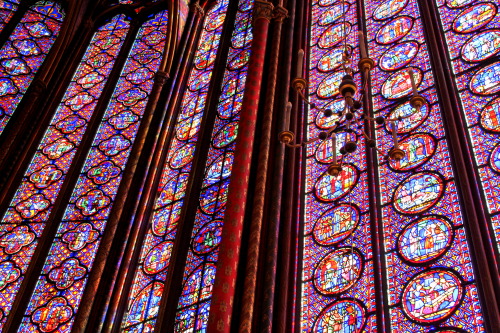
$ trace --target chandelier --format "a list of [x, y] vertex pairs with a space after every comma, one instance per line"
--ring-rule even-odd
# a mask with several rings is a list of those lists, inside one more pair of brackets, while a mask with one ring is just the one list
[[[397, 135], [398, 123], [419, 113], [426, 100], [418, 93], [413, 70], [408, 68], [407, 73], [410, 80], [413, 94], [409, 101], [413, 111], [406, 115], [395, 118], [385, 118], [381, 116], [373, 118], [370, 113], [368, 105], [363, 105], [365, 95], [369, 91], [368, 86], [370, 71], [374, 68], [375, 62], [367, 54], [363, 32], [358, 32], [359, 38], [360, 59], [357, 65], [362, 74], [361, 79], [362, 90], [358, 88], [353, 78], [353, 72], [351, 59], [352, 49], [345, 42], [342, 60], [342, 66], [345, 73], [338, 85], [338, 92], [344, 100], [344, 109], [335, 113], [330, 108], [321, 108], [310, 101], [306, 94], [308, 83], [306, 79], [302, 77], [304, 58], [304, 50], [299, 50], [298, 55], [297, 70], [298, 76], [292, 81], [292, 85], [302, 100], [312, 109], [316, 109], [326, 117], [336, 116], [336, 122], [329, 130], [320, 132], [318, 136], [299, 143], [295, 143], [295, 135], [290, 129], [279, 133], [279, 140], [288, 147], [295, 148], [303, 147], [319, 140], [323, 141], [331, 140], [333, 152], [333, 162], [328, 166], [327, 173], [336, 178], [342, 170], [344, 157], [355, 152], [358, 147], [358, 136], [353, 129], [360, 128], [367, 147], [377, 150], [379, 154], [387, 159], [399, 161], [405, 157], [405, 152], [400, 148]], [[377, 146], [376, 139], [367, 133], [362, 123], [366, 121], [380, 125], [388, 124], [392, 132], [393, 147], [387, 152], [381, 151]], [[337, 159], [337, 136], [339, 132], [348, 133], [345, 142], [339, 150], [341, 157]], [[288, 101], [285, 112], [285, 119], [288, 119], [293, 105]]]

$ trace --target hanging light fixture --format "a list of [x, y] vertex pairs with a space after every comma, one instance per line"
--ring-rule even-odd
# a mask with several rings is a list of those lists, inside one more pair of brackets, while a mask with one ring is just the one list
[[[410, 67], [407, 72], [410, 79], [413, 94], [410, 100], [410, 105], [414, 108], [413, 112], [403, 117], [391, 118], [385, 118], [381, 116], [373, 118], [369, 113], [367, 104], [363, 107], [364, 96], [368, 91], [368, 83], [371, 71], [375, 65], [374, 60], [369, 57], [367, 52], [363, 33], [359, 31], [358, 36], [360, 53], [361, 57], [358, 63], [358, 67], [362, 74], [362, 89], [358, 91], [358, 88], [353, 78], [353, 71], [351, 65], [351, 55], [349, 51], [353, 49], [346, 44], [347, 38], [344, 38], [344, 48], [342, 60], [342, 66], [345, 73], [338, 86], [338, 92], [343, 97], [345, 105], [342, 111], [337, 112], [337, 120], [334, 126], [326, 131], [320, 132], [317, 137], [300, 143], [295, 143], [295, 134], [288, 130], [279, 133], [279, 140], [288, 147], [295, 148], [303, 147], [319, 140], [332, 140], [333, 154], [333, 162], [328, 166], [327, 171], [329, 175], [337, 177], [342, 170], [344, 156], [354, 153], [358, 147], [357, 135], [353, 129], [362, 128], [362, 135], [365, 139], [366, 146], [377, 150], [384, 158], [399, 161], [405, 157], [405, 152], [400, 148], [397, 135], [398, 123], [419, 113], [426, 100], [418, 93], [413, 71]], [[393, 146], [388, 152], [381, 151], [377, 146], [376, 140], [368, 135], [364, 129], [363, 120], [380, 125], [387, 123], [392, 130]], [[302, 100], [313, 109], [318, 109], [326, 118], [335, 115], [331, 109], [318, 107], [307, 98], [306, 93], [308, 82], [302, 77], [304, 58], [304, 52], [301, 48], [298, 53], [297, 68], [298, 76], [292, 81], [292, 85]], [[337, 160], [337, 133], [341, 131], [348, 134], [344, 144], [338, 151], [343, 156]], [[290, 101], [287, 105], [286, 115], [290, 113], [292, 106]], [[356, 100], [356, 95], [359, 91], [359, 96]]]

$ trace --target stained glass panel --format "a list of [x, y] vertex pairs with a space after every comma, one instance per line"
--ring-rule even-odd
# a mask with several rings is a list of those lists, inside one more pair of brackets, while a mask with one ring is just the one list
[[[136, 136], [145, 110], [149, 94], [152, 90], [155, 73], [159, 68], [166, 40], [168, 14], [164, 11], [159, 13], [142, 25], [122, 71], [111, 100], [105, 113], [59, 227], [56, 238], [53, 243], [21, 325], [20, 332], [45, 332], [43, 326], [50, 322], [60, 332], [69, 332], [71, 327], [87, 282], [103, 234]], [[56, 316], [57, 310], [54, 299], [57, 299], [69, 309], [71, 314], [65, 317]], [[152, 287], [153, 295], [159, 293], [158, 288]]]
[[476, 163], [478, 167], [482, 187], [492, 219], [492, 224], [497, 245], [500, 250], [500, 224], [496, 218], [500, 211], [500, 194], [498, 187], [500, 180], [500, 162], [498, 154], [500, 145], [496, 144], [500, 141], [500, 126], [498, 122], [499, 99], [498, 99], [500, 67], [498, 60], [498, 54], [500, 50], [500, 21], [498, 11], [500, 1], [496, 0], [478, 3], [470, 2], [457, 6], [443, 0], [436, 0], [438, 8], [455, 74], [454, 79], [459, 92], [461, 107], [465, 116], [469, 136], [473, 149]]
[[211, 292], [216, 272], [216, 265], [227, 196], [228, 187], [230, 180], [235, 142], [238, 131], [238, 124], [248, 67], [248, 61], [252, 39], [251, 24], [253, 0], [240, 0], [231, 40], [226, 68], [222, 83], [222, 93], [219, 99], [214, 127], [212, 134], [212, 141], [208, 154], [208, 158], [205, 168], [205, 177], [203, 182], [194, 224], [194, 228], [191, 238], [191, 244], [184, 273], [183, 288], [176, 315], [175, 332], [205, 332], [208, 319], [208, 312], [211, 302]]
[[[0, 276], [11, 276], [9, 284], [2, 285], [1, 320], [1, 326], [4, 323], [26, 272], [62, 185], [94, 110], [129, 28], [129, 23], [122, 14], [98, 29], [85, 53], [53, 118], [7, 210], [0, 223], [0, 264], [5, 270], [1, 272]], [[67, 305], [61, 305], [62, 299], [53, 299], [51, 304], [58, 304], [65, 310]], [[74, 240], [79, 244], [83, 240], [78, 237]], [[12, 269], [15, 273], [15, 278], [10, 274]], [[96, 234], [86, 233], [91, 237]], [[108, 197], [101, 197], [102, 201]]]
[[[399, 161], [388, 160], [379, 153], [379, 170], [384, 248], [384, 258], [387, 268], [386, 276], [388, 285], [387, 296], [389, 308], [391, 331], [396, 332], [434, 332], [440, 328], [463, 329], [468, 332], [484, 332], [483, 320], [464, 227], [464, 223], [446, 138], [429, 56], [417, 1], [411, 0], [402, 5], [402, 1], [390, 0], [384, 2], [365, 0], [370, 57], [379, 61], [372, 73], [373, 104], [376, 115], [390, 118], [406, 115], [397, 125], [396, 131], [400, 146], [405, 152], [404, 158]], [[390, 126], [377, 124], [377, 140], [382, 152], [388, 152], [394, 145]], [[420, 110], [413, 109], [408, 103], [413, 91], [408, 68], [413, 70], [417, 89], [426, 100], [426, 105]], [[393, 30], [385, 28], [393, 22], [409, 22]], [[396, 40], [392, 35], [401, 35]], [[379, 15], [385, 11], [388, 15]]]
[[[21, 21], [16, 27], [6, 42], [0, 50], [0, 133], [2, 132], [26, 92], [37, 72], [51, 48], [59, 32], [64, 16], [64, 12], [59, 4], [51, 1], [38, 1], [28, 9]], [[10, 6], [8, 1], [1, 1], [0, 8]]]
[[[345, 103], [338, 91], [339, 84], [346, 73], [342, 67], [346, 49], [355, 64], [359, 58], [359, 50], [351, 47], [358, 44], [358, 26], [356, 1], [312, 1], [312, 22], [308, 71], [309, 81], [309, 99], [315, 106], [308, 110], [307, 136], [310, 141], [318, 137], [321, 132], [331, 130], [339, 120], [342, 124], [335, 130], [336, 142], [335, 157], [332, 139], [318, 140], [307, 146], [306, 159], [306, 199], [304, 221], [303, 269], [301, 273], [301, 332], [376, 332], [374, 280], [374, 269], [370, 228], [369, 204], [365, 152], [363, 148], [365, 140], [360, 129], [356, 128], [351, 132], [344, 117], [338, 116], [345, 109]], [[347, 141], [356, 141], [359, 147], [354, 153], [344, 156], [338, 153]], [[327, 168], [335, 159], [342, 162], [342, 170], [337, 177], [327, 174]], [[333, 110], [333, 116], [326, 116], [320, 108]], [[355, 80], [359, 86], [360, 74], [354, 74]]]
[[20, 0], [5, 0], [0, 3], [0, 32], [1, 32], [10, 20], [18, 8], [18, 7]]
[[[201, 124], [205, 111], [205, 105], [215, 59], [218, 49], [223, 25], [226, 15], [228, 1], [222, 0], [207, 12], [199, 45], [194, 57], [194, 65], [189, 75], [188, 86], [182, 99], [181, 108], [174, 130], [175, 134], [168, 149], [167, 162], [162, 173], [159, 195], [156, 200], [151, 224], [147, 232], [142, 247], [138, 265], [134, 275], [133, 285], [127, 299], [127, 312], [122, 323], [124, 332], [148, 332], [153, 331], [157, 316], [161, 296], [168, 269], [170, 256], [175, 238], [177, 234], [177, 225], [184, 202], [189, 177], [192, 167], [192, 162]], [[163, 258], [161, 264], [158, 263], [158, 258]]]

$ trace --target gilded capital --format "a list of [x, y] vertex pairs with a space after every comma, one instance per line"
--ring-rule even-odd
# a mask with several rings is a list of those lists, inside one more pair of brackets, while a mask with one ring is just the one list
[[287, 9], [280, 5], [279, 5], [275, 7], [273, 13], [273, 17], [275, 21], [282, 22], [288, 15], [287, 16], [288, 12]]
[[253, 20], [254, 22], [259, 19], [265, 19], [269, 21], [270, 22], [273, 17], [273, 11], [274, 7], [271, 2], [259, 0], [255, 0], [253, 12]]

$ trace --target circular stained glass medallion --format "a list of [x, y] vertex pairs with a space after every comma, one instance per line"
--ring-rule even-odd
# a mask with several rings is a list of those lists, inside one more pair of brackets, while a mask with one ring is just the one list
[[318, 45], [322, 48], [330, 48], [334, 46], [343, 40], [345, 35], [346, 36], [351, 32], [351, 25], [348, 23], [341, 23], [334, 25], [325, 30], [319, 39]]
[[376, 35], [376, 41], [381, 44], [390, 44], [399, 40], [405, 36], [411, 31], [413, 24], [413, 18], [406, 16], [400, 16], [389, 22], [380, 28]]
[[313, 235], [315, 240], [320, 244], [324, 246], [331, 246], [345, 239], [353, 232], [360, 220], [360, 214], [358, 209], [352, 205], [346, 204], [342, 204], [326, 211], [316, 222], [313, 229]]
[[335, 48], [337, 49], [330, 50], [325, 53], [320, 59], [317, 64], [317, 67], [319, 71], [324, 72], [329, 72], [334, 70], [338, 68], [342, 65], [343, 60], [344, 50], [343, 48]]
[[382, 20], [393, 17], [395, 15], [399, 14], [406, 6], [408, 2], [408, 0], [389, 0], [380, 4], [373, 12], [373, 18], [376, 20]]
[[181, 147], [175, 151], [169, 161], [170, 165], [173, 169], [177, 169], [181, 168], [191, 161], [193, 159], [194, 153], [196, 147], [194, 143], [190, 143]]
[[196, 234], [193, 239], [192, 246], [194, 252], [200, 255], [208, 254], [214, 250], [219, 244], [221, 239], [223, 222], [220, 220], [214, 220], [204, 225]]
[[490, 156], [490, 166], [491, 166], [493, 170], [500, 173], [500, 145], [497, 145], [493, 150]]
[[227, 146], [232, 143], [236, 139], [238, 132], [238, 122], [232, 122], [227, 124], [218, 131], [214, 138], [212, 143], [215, 148], [223, 148]]
[[152, 222], [152, 230], [154, 235], [162, 237], [170, 233], [176, 229], [180, 216], [183, 201], [178, 201], [170, 205], [167, 206], [155, 211], [154, 216]]
[[147, 254], [144, 260], [143, 270], [145, 274], [156, 274], [162, 271], [168, 266], [171, 255], [172, 248], [174, 243], [170, 241], [164, 241], [151, 249]]
[[472, 3], [478, 0], [447, 0], [446, 2], [449, 8], [459, 8]]
[[[429, 108], [427, 103], [421, 107], [419, 112], [411, 106], [409, 101], [400, 105], [390, 112], [388, 118], [401, 118], [401, 121], [398, 121], [397, 133], [408, 133], [419, 127], [423, 123], [427, 117], [429, 113]], [[386, 123], [386, 129], [390, 132], [391, 130], [388, 123]]]
[[[387, 99], [397, 99], [408, 95], [412, 93], [412, 86], [410, 76], [407, 69], [404, 68], [393, 74], [385, 81], [381, 88], [381, 94]], [[419, 69], [413, 68], [415, 82], [418, 87], [422, 81], [423, 77], [422, 73]]]
[[313, 332], [317, 332], [326, 333], [330, 332], [349, 333], [359, 333], [361, 332], [365, 322], [365, 311], [362, 305], [357, 301], [349, 299], [342, 299], [335, 302], [326, 307], [319, 316], [315, 323]]
[[444, 191], [444, 184], [442, 178], [436, 174], [427, 172], [422, 172], [413, 175], [401, 182], [394, 192], [393, 201], [394, 208], [399, 212], [403, 214], [417, 214], [426, 211], [437, 203], [440, 199]]
[[[211, 12], [208, 16], [207, 23], [205, 26], [205, 30], [208, 31], [212, 31], [220, 27], [221, 27], [225, 20], [226, 15], [221, 15], [219, 11], [215, 12]], [[223, 3], [222, 0], [221, 3]]]
[[211, 78], [211, 72], [209, 71], [203, 71], [197, 76], [191, 79], [191, 81], [189, 84], [189, 89], [192, 91], [196, 91], [207, 86], [208, 86], [209, 83]]
[[488, 103], [483, 109], [480, 116], [480, 123], [482, 127], [486, 130], [491, 131], [496, 133], [500, 132], [500, 98], [496, 98]]
[[351, 191], [356, 184], [358, 175], [357, 169], [352, 165], [346, 164], [348, 165], [343, 165], [342, 170], [337, 177], [332, 176], [326, 173], [322, 176], [320, 178], [315, 185], [315, 192], [317, 197], [322, 201], [331, 202], [341, 198]]
[[393, 71], [401, 68], [405, 66], [411, 62], [416, 55], [419, 49], [418, 43], [413, 41], [405, 42], [395, 45], [388, 50], [380, 57], [379, 61], [379, 65], [382, 70], [389, 71]]
[[420, 323], [431, 323], [443, 320], [452, 314], [459, 306], [463, 296], [463, 290], [460, 279], [456, 274], [450, 271], [437, 269], [425, 271], [418, 274], [411, 279], [404, 289], [402, 295], [402, 304], [404, 313], [410, 318]]
[[458, 33], [469, 33], [478, 30], [487, 24], [493, 19], [497, 12], [497, 9], [495, 5], [491, 3], [480, 3], [465, 10], [456, 17], [452, 24], [453, 30]]
[[462, 47], [461, 52], [462, 57], [465, 61], [474, 62], [479, 62], [484, 60], [496, 54], [500, 51], [500, 30], [490, 30], [478, 34], [469, 39]]
[[354, 248], [349, 247], [347, 248], [341, 248], [326, 255], [315, 268], [313, 281], [315, 286], [320, 293], [326, 295], [330, 295], [342, 293], [353, 286], [361, 275], [363, 268], [362, 256], [358, 250]]
[[500, 62], [497, 62], [478, 71], [471, 79], [469, 84], [472, 91], [473, 92], [480, 95], [490, 95], [500, 91]]
[[[324, 141], [319, 145], [315, 155], [318, 162], [328, 164], [333, 163], [333, 147], [331, 138]], [[343, 156], [340, 154], [340, 150], [349, 138], [349, 134], [345, 132], [336, 133], [336, 149], [337, 161]]]
[[345, 104], [344, 99], [337, 99], [332, 102], [328, 103], [323, 109], [329, 109], [333, 111], [332, 116], [326, 117], [322, 111], [319, 111], [316, 116], [316, 125], [321, 129], [329, 129], [334, 126], [339, 119], [338, 112], [342, 112], [345, 108]]
[[427, 134], [415, 134], [404, 139], [399, 142], [400, 149], [402, 149], [405, 153], [404, 158], [398, 161], [391, 159], [389, 162], [390, 166], [395, 170], [402, 171], [408, 171], [418, 167], [427, 162], [434, 154], [436, 147], [436, 143], [434, 138]]
[[442, 217], [428, 216], [410, 223], [401, 233], [398, 240], [398, 244], [399, 254], [408, 262], [416, 264], [421, 264], [426, 263], [439, 257], [447, 251], [453, 240], [453, 229], [450, 223]]
[[318, 97], [326, 99], [326, 98], [330, 98], [335, 96], [340, 93], [338, 89], [342, 79], [345, 74], [343, 71], [338, 71], [326, 77], [319, 85], [317, 89], [317, 93]]
[[343, 13], [348, 11], [350, 6], [349, 3], [345, 2], [343, 4], [347, 4], [347, 6], [344, 6], [341, 4], [338, 4], [322, 13], [318, 21], [318, 24], [322, 26], [328, 25], [334, 22], [343, 16]]

